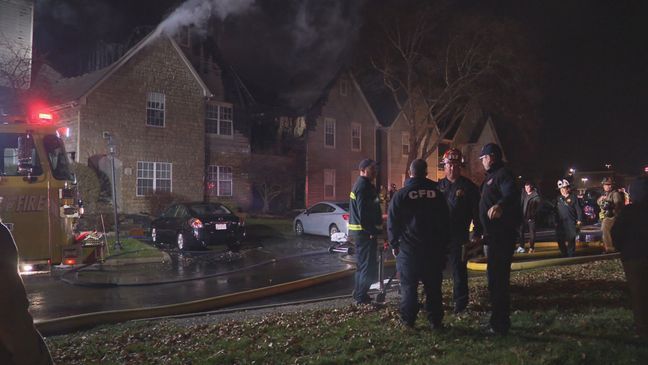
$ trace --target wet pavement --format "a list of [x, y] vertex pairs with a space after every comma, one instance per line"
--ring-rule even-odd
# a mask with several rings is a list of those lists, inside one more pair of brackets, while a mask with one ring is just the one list
[[[305, 236], [298, 237], [290, 236], [285, 238], [270, 237], [246, 242], [239, 253], [228, 253], [220, 249], [196, 252], [182, 253], [165, 247], [172, 260], [166, 263], [117, 266], [93, 265], [81, 269], [56, 272], [52, 275], [30, 276], [23, 277], [31, 304], [30, 311], [36, 320], [42, 320], [102, 311], [141, 308], [180, 303], [228, 294], [287, 282], [346, 269], [351, 266], [341, 259], [341, 254], [327, 252], [332, 243], [325, 237]], [[347, 294], [352, 290], [353, 280], [351, 276], [346, 278], [299, 291], [240, 305], [266, 304]], [[596, 227], [585, 227], [581, 238], [597, 238], [600, 234]], [[552, 230], [544, 230], [538, 233], [538, 241], [551, 240]]]
[[328, 249], [330, 243], [326, 237], [303, 236], [284, 239], [267, 239], [262, 242], [246, 243], [238, 254], [233, 254], [217, 250], [202, 252], [181, 253], [169, 249], [171, 261], [167, 263], [108, 267], [90, 266], [80, 270], [44, 276], [25, 276], [24, 279], [31, 305], [30, 310], [36, 320], [41, 320], [101, 311], [158, 306], [192, 301], [287, 282], [345, 269], [351, 267], [339, 259], [340, 254], [329, 254]]

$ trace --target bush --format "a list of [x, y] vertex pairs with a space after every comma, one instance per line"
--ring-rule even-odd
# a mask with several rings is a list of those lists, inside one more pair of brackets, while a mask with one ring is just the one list
[[151, 194], [147, 195], [146, 199], [148, 206], [148, 212], [154, 216], [158, 216], [171, 205], [183, 201], [182, 197], [173, 193], [165, 192], [154, 192]]
[[101, 201], [102, 201], [101, 194], [102, 191], [101, 182], [96, 171], [92, 168], [86, 165], [79, 163], [72, 163], [71, 168], [77, 179], [77, 188], [81, 199], [83, 200], [86, 211], [93, 212], [97, 210]]

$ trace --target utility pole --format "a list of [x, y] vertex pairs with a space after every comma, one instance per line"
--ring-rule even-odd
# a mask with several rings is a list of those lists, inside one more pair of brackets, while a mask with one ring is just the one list
[[118, 252], [122, 249], [119, 233], [119, 228], [118, 213], [117, 202], [116, 175], [115, 165], [116, 151], [116, 147], [111, 134], [107, 134], [108, 142], [108, 150], [111, 162], [112, 178], [112, 195], [114, 216], [115, 236], [115, 240], [113, 249]]

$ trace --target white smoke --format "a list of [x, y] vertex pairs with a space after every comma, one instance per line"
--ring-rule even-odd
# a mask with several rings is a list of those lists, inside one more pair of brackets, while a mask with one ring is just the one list
[[253, 5], [256, 0], [188, 0], [173, 11], [165, 20], [160, 23], [155, 32], [157, 35], [162, 34], [172, 36], [178, 32], [183, 26], [193, 26], [193, 31], [198, 32], [205, 31], [205, 27], [212, 16], [215, 16], [222, 20], [231, 15], [241, 14], [249, 10]]

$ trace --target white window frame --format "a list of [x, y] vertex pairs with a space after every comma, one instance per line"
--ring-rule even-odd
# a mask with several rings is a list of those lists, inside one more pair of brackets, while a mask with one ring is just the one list
[[[410, 151], [411, 146], [410, 143], [410, 133], [408, 132], [402, 132], [401, 135], [401, 154], [404, 156], [408, 156]], [[407, 145], [407, 152], [406, 154], [404, 150]]]
[[[335, 182], [336, 178], [336, 170], [334, 169], [324, 169], [323, 172], [323, 194], [325, 199], [334, 198], [335, 198], [336, 194], [336, 186]], [[332, 195], [327, 195], [327, 186], [332, 186]]]
[[[336, 120], [332, 118], [324, 118], [324, 147], [327, 148], [335, 148], [336, 146]], [[327, 143], [327, 136], [331, 134], [332, 138], [333, 144], [331, 145]], [[331, 132], [333, 133], [328, 133]]]
[[[213, 196], [229, 197], [233, 196], [234, 186], [233, 181], [234, 169], [230, 166], [213, 165], [209, 165], [208, 168], [207, 179], [208, 177], [208, 184], [214, 184], [213, 187], [208, 187], [208, 195]], [[230, 185], [230, 189], [229, 193], [222, 193], [222, 184], [220, 183], [224, 183], [228, 181]], [[225, 171], [229, 168], [229, 172]]]
[[[165, 108], [166, 104], [165, 100], [166, 98], [164, 93], [154, 92], [147, 92], [146, 115], [146, 126], [151, 127], [164, 128], [165, 126], [166, 112]], [[162, 123], [161, 125], [151, 122], [149, 118], [149, 110], [154, 111], [161, 111], [162, 115]]]
[[[229, 138], [233, 138], [234, 132], [234, 112], [232, 104], [208, 103], [205, 108], [205, 130], [207, 134]], [[223, 131], [223, 125], [228, 122], [230, 126], [228, 134]], [[210, 108], [216, 108], [216, 114], [210, 113]], [[215, 125], [216, 128], [210, 128]]]
[[[354, 151], [361, 151], [362, 149], [362, 125], [359, 123], [351, 123], [351, 150]], [[354, 146], [354, 140], [356, 140], [357, 138], [358, 146], [356, 149]], [[357, 137], [355, 134], [357, 131]]]
[[[136, 197], [142, 197], [147, 196], [149, 192], [141, 192], [140, 187], [140, 181], [148, 180], [152, 180], [152, 189], [149, 193], [153, 193], [160, 191], [158, 187], [160, 181], [169, 181], [169, 193], [173, 193], [173, 182], [172, 178], [173, 174], [173, 164], [169, 162], [137, 161], [136, 190]], [[158, 176], [167, 172], [167, 169], [161, 168], [168, 166], [168, 177], [164, 176]], [[160, 190], [163, 191], [167, 190]]]
[[341, 96], [347, 96], [349, 93], [349, 81], [347, 80], [340, 80], [339, 87], [339, 92]]

